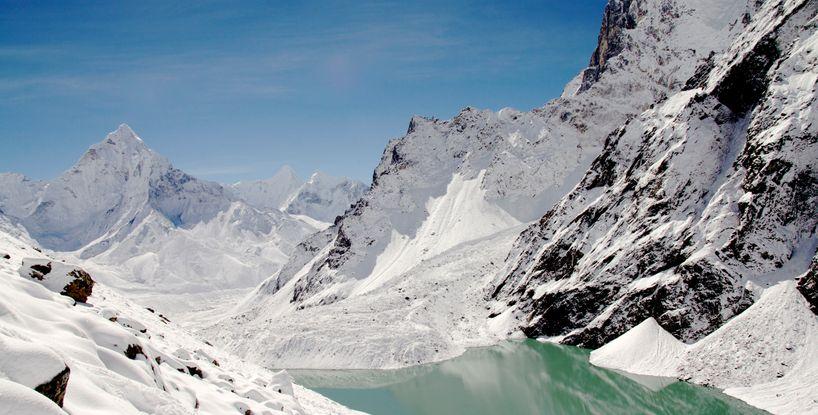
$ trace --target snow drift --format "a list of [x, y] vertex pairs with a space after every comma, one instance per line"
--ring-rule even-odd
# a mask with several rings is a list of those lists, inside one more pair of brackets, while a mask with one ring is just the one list
[[818, 319], [810, 310], [807, 302], [797, 289], [793, 281], [785, 281], [765, 290], [760, 299], [746, 310], [713, 332], [692, 345], [683, 344], [662, 328], [652, 319], [646, 320], [604, 346], [592, 352], [590, 361], [594, 365], [646, 375], [675, 377], [695, 383], [724, 389], [726, 393], [770, 412], [800, 414], [818, 412], [818, 384], [814, 381], [818, 371]]

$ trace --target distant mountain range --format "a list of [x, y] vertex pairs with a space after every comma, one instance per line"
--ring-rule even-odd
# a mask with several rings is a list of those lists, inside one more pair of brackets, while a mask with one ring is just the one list
[[308, 235], [328, 225], [323, 223], [343, 213], [364, 191], [364, 184], [347, 179], [337, 179], [317, 173], [307, 182], [299, 182], [290, 168], [284, 168], [271, 179], [244, 185], [225, 186], [193, 177], [176, 168], [165, 158], [151, 150], [128, 126], [123, 124], [99, 143], [92, 146], [73, 167], [52, 181], [33, 181], [14, 173], [0, 174], [0, 210], [15, 221], [23, 225], [43, 247], [62, 252], [72, 252], [78, 257], [108, 267], [109, 281], [121, 288], [163, 293], [197, 292], [253, 286], [276, 272], [287, 259], [294, 246]]

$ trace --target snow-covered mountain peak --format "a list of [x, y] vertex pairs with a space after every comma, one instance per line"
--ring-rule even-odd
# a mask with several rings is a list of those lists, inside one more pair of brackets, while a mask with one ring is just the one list
[[274, 175], [273, 178], [289, 178], [298, 179], [298, 176], [294, 169], [289, 165], [286, 164], [281, 167], [278, 170]]
[[[171, 168], [170, 162], [160, 155], [151, 150], [139, 136], [126, 124], [121, 124], [116, 130], [108, 133], [105, 139], [91, 146], [77, 163], [69, 171], [75, 173], [86, 169], [90, 173], [98, 173], [105, 174], [112, 173], [130, 179], [136, 177], [148, 178], [151, 169], [144, 168], [150, 166], [155, 166], [155, 170], [163, 170]], [[60, 178], [66, 178], [65, 174]]]
[[[0, 209], [26, 228], [44, 248], [67, 252], [89, 262], [89, 267], [103, 266], [102, 279], [120, 288], [152, 291], [156, 293], [191, 292], [249, 287], [274, 274], [287, 259], [295, 244], [344, 211], [364, 190], [363, 184], [319, 174], [309, 184], [302, 181], [291, 167], [285, 165], [270, 179], [238, 184], [229, 187], [196, 178], [173, 166], [169, 160], [151, 149], [129, 126], [123, 124], [88, 149], [76, 164], [53, 181], [37, 182], [16, 174], [0, 175]], [[293, 212], [304, 217], [294, 217], [284, 211], [293, 199], [299, 201], [292, 208]]]
[[135, 140], [139, 142], [143, 142], [143, 140], [131, 129], [129, 125], [123, 123], [118, 126], [116, 130], [109, 133], [106, 138], [112, 140], [116, 141]]
[[291, 214], [307, 216], [323, 222], [332, 222], [337, 216], [342, 214], [366, 192], [366, 186], [361, 182], [344, 177], [336, 177], [317, 170], [310, 177], [287, 201], [285, 211]]
[[230, 204], [230, 200], [220, 185], [196, 179], [173, 167], [167, 159], [152, 150], [124, 123], [100, 142], [91, 146], [75, 165], [43, 188], [35, 208], [22, 221], [43, 246], [59, 250], [76, 250], [101, 237], [108, 238], [131, 229], [155, 209], [176, 226], [188, 226], [213, 217]]
[[365, 185], [358, 181], [343, 177], [332, 176], [321, 171], [317, 171], [310, 175], [306, 181], [302, 181], [290, 166], [284, 165], [270, 178], [256, 181], [236, 183], [230, 186], [230, 191], [238, 198], [259, 209], [269, 209], [285, 211], [291, 214], [308, 217], [322, 223], [332, 222], [335, 218], [349, 208], [352, 203], [359, 199], [366, 189]]
[[[450, 329], [459, 316], [473, 332], [511, 334], [520, 329], [531, 337], [561, 337], [563, 342], [597, 346], [650, 316], [683, 340], [696, 340], [748, 306], [754, 300], [740, 279], [771, 273], [784, 277], [774, 264], [787, 265], [793, 247], [814, 252], [814, 221], [802, 213], [813, 205], [814, 174], [804, 168], [815, 159], [808, 120], [814, 119], [812, 42], [802, 21], [814, 11], [815, 2], [735, 0], [611, 0], [606, 9], [596, 51], [587, 68], [565, 88], [566, 94], [532, 111], [464, 109], [449, 121], [413, 115], [405, 136], [389, 141], [374, 172], [371, 189], [328, 229], [298, 246], [287, 264], [217, 328], [228, 338], [266, 345], [264, 349], [241, 352], [270, 362], [294, 344], [311, 344], [302, 361], [311, 361], [317, 349], [325, 357], [335, 345], [360, 343], [361, 332], [344, 332], [344, 327], [370, 326], [375, 349], [349, 365], [402, 364], [439, 359], [438, 350], [455, 350], [464, 337]], [[736, 116], [722, 99], [741, 95], [746, 78], [766, 79], [768, 56], [752, 52], [757, 37], [780, 31], [778, 47], [787, 66], [771, 77], [768, 107], [748, 131], [747, 113]], [[331, 338], [317, 340], [292, 327], [311, 318], [318, 327], [334, 327]], [[406, 320], [417, 326], [401, 330], [407, 342], [380, 335]], [[370, 312], [379, 308], [394, 313], [373, 324]], [[784, 147], [758, 140], [785, 135]], [[762, 181], [765, 165], [782, 179]], [[791, 104], [785, 117], [772, 117], [785, 101]], [[745, 176], [759, 186], [751, 192], [742, 191]], [[724, 86], [719, 94], [704, 85], [709, 79]], [[335, 316], [361, 305], [361, 316]], [[530, 223], [513, 245], [511, 240], [524, 223]], [[783, 120], [806, 120], [795, 129]], [[431, 334], [435, 339], [425, 344], [416, 340]], [[461, 283], [479, 292], [476, 296], [457, 284]], [[782, 212], [783, 226], [772, 212]], [[797, 19], [786, 18], [800, 7]], [[785, 176], [788, 168], [801, 176]], [[738, 240], [725, 248], [734, 233]], [[803, 45], [789, 52], [794, 41]]]
[[286, 202], [297, 190], [303, 183], [293, 168], [285, 164], [272, 176], [266, 179], [242, 182], [235, 183], [229, 186], [230, 191], [238, 198], [257, 208], [264, 209], [281, 210], [286, 208]]

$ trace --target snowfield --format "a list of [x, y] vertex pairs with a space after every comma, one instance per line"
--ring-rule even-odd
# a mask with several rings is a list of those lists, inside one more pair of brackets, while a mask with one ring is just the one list
[[[440, 254], [421, 261], [418, 265], [382, 282], [378, 289], [364, 291], [327, 305], [309, 304], [301, 305], [288, 302], [295, 285], [294, 280], [281, 288], [280, 295], [270, 297], [251, 294], [235, 310], [217, 324], [197, 333], [265, 367], [306, 368], [396, 368], [451, 358], [462, 354], [467, 347], [486, 346], [509, 337], [508, 326], [501, 316], [489, 320], [482, 288], [501, 263], [520, 227], [495, 235], [458, 245]], [[355, 287], [343, 287], [351, 291]]]
[[[32, 264], [52, 263], [54, 269], [47, 275], [57, 275], [75, 267], [40, 253], [23, 231], [0, 216], [0, 320], [0, 412], [11, 414], [246, 414], [336, 414], [355, 413], [291, 382], [286, 372], [275, 373], [244, 362], [190, 336], [163, 315], [135, 304], [97, 282], [87, 303], [75, 303], [71, 298], [58, 294], [63, 280], [46, 278], [42, 281], [27, 276]], [[40, 394], [33, 389], [50, 382], [53, 387]], [[44, 395], [49, 393], [62, 403], [62, 408]]]

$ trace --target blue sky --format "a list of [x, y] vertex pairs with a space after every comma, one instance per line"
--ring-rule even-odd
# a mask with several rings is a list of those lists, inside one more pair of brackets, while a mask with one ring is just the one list
[[269, 177], [282, 164], [291, 164], [302, 177], [317, 169], [368, 181], [388, 140], [403, 135], [412, 114], [450, 118], [463, 107], [532, 109], [559, 95], [564, 84], [586, 65], [595, 45], [604, 0], [516, 2], [322, 2], [170, 2], [0, 1], [0, 171], [16, 171], [38, 179], [51, 178], [70, 167], [87, 148], [125, 121], [154, 149], [167, 157], [178, 167], [203, 178], [224, 182]]

